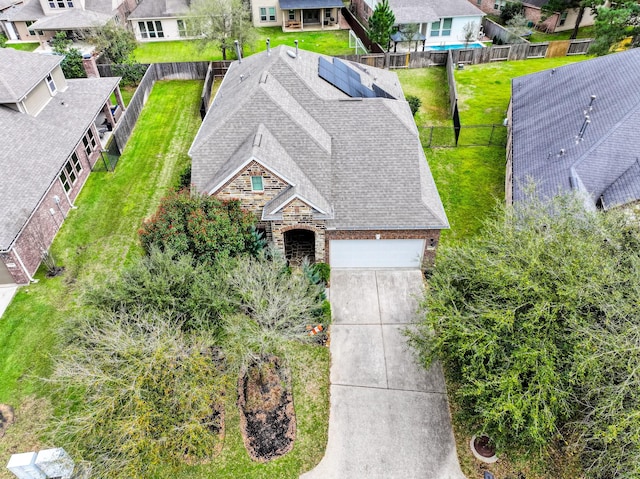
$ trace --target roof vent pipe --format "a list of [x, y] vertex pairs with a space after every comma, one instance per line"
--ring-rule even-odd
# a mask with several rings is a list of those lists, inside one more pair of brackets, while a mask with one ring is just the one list
[[294, 42], [295, 44], [296, 52], [295, 50], [296, 56], [297, 59], [299, 52], [298, 44], [298, 41], [297, 38]]
[[239, 44], [238, 40], [235, 40], [234, 42], [237, 56], [239, 64], [240, 62], [241, 64], [242, 60], [241, 53]]
[[582, 141], [583, 139], [584, 134], [588, 126], [591, 122], [590, 117], [586, 115], [582, 126], [578, 134], [578, 141]]
[[270, 44], [270, 40], [268, 37], [266, 40], [267, 55], [270, 56], [271, 52]]
[[596, 95], [591, 95], [590, 99], [589, 108], [590, 112], [592, 110], [594, 101], [596, 100]]

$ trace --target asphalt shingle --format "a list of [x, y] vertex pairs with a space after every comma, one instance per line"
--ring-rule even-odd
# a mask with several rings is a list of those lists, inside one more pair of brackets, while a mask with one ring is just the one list
[[[295, 59], [290, 54], [290, 47], [273, 48], [270, 56], [265, 52], [232, 64], [189, 152], [192, 159], [192, 182], [201, 190], [210, 192], [213, 178], [220, 178], [231, 171], [227, 163], [240, 151], [247, 151], [246, 144], [254, 139], [256, 132], [264, 129], [268, 144], [273, 141], [282, 151], [274, 150], [263, 158], [266, 167], [288, 169], [296, 187], [282, 193], [288, 197], [298, 194], [328, 212], [327, 227], [342, 229], [420, 229], [448, 227], [446, 216], [427, 164], [414, 121], [395, 74], [370, 67], [364, 68], [348, 65], [361, 76], [364, 84], [376, 83], [398, 99], [372, 98], [352, 99], [318, 76], [318, 54], [301, 50]], [[291, 167], [285, 157], [292, 158], [297, 169]]]

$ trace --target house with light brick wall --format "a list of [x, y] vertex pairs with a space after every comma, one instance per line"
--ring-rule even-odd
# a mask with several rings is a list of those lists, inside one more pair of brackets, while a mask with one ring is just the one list
[[244, 207], [255, 214], [259, 228], [268, 240], [292, 262], [299, 262], [305, 257], [312, 261], [329, 263], [333, 267], [424, 267], [433, 261], [441, 230], [448, 228], [447, 218], [424, 153], [410, 108], [404, 97], [397, 75], [393, 72], [351, 63], [305, 51], [282, 46], [232, 63], [189, 151], [192, 162], [192, 182], [199, 191], [224, 199], [239, 199]]
[[[94, 165], [98, 160], [110, 134], [109, 129], [116, 125], [125, 107], [118, 86], [120, 78], [94, 78], [67, 80], [60, 67], [62, 57], [55, 55], [43, 55], [0, 48], [0, 130], [3, 134], [0, 155], [0, 285], [30, 283], [41, 262], [43, 252], [47, 251], [55, 236], [74, 206], [74, 202]], [[112, 94], [117, 103], [112, 105]]]

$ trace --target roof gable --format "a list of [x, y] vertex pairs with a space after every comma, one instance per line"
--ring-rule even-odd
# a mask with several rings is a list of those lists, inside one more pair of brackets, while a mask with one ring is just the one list
[[[404, 98], [397, 76], [392, 72], [345, 62], [345, 66], [361, 76], [362, 84], [370, 88], [374, 82], [395, 98], [351, 98], [319, 76], [318, 65], [320, 55], [300, 50], [297, 55], [288, 47], [277, 47], [272, 50], [251, 56], [231, 65], [189, 152], [192, 159], [192, 183], [202, 191], [211, 191], [251, 157], [287, 180], [291, 185], [264, 207], [265, 218], [277, 214], [294, 197], [308, 204], [326, 219], [328, 228], [347, 229], [387, 228], [391, 229], [448, 228], [446, 216], [429, 170], [410, 109]], [[258, 132], [262, 134], [259, 146], [255, 145]]]
[[43, 55], [35, 53], [18, 51], [11, 48], [0, 48], [0, 103], [17, 103], [51, 72], [62, 61], [63, 57], [56, 55]]

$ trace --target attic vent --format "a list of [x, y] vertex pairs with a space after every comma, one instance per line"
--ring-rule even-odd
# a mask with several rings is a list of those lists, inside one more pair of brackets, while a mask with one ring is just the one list
[[261, 75], [261, 77], [259, 83], [266, 83], [269, 75], [268, 76], [268, 72], [264, 71]]
[[261, 144], [262, 137], [262, 133], [257, 133], [254, 138], [253, 145], [255, 147], [259, 147]]

